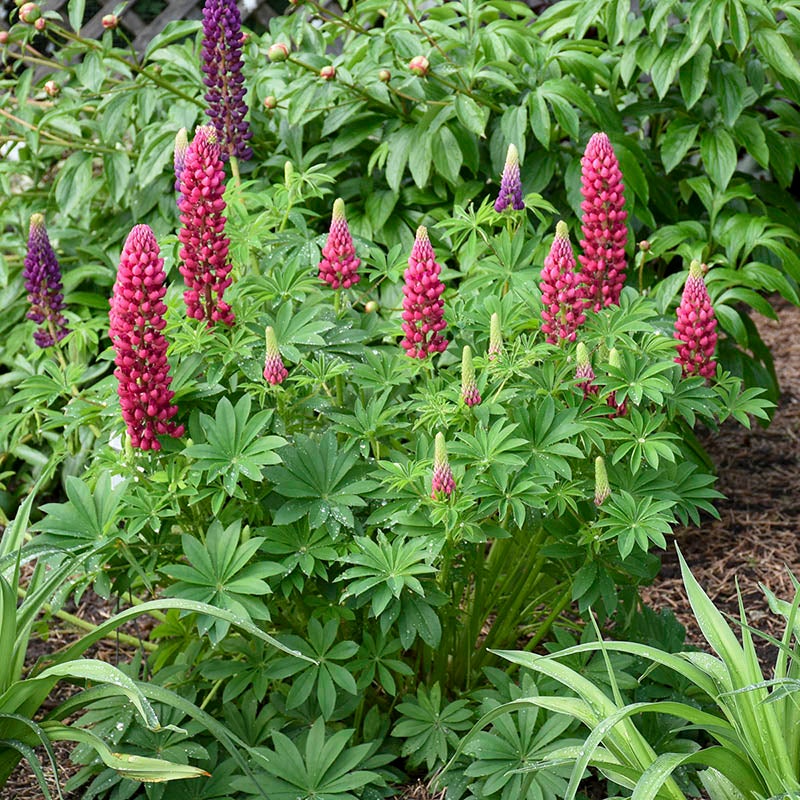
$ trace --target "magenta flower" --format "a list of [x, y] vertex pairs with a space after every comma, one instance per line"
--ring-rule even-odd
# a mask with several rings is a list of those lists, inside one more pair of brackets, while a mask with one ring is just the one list
[[265, 330], [266, 347], [265, 364], [263, 374], [264, 378], [272, 385], [277, 385], [282, 383], [288, 375], [288, 371], [285, 367], [279, 349], [274, 331], [271, 326], [267, 326]]
[[591, 363], [589, 353], [585, 345], [580, 341], [577, 346], [576, 357], [576, 371], [575, 376], [578, 380], [577, 387], [582, 390], [585, 398], [599, 393], [599, 386], [594, 384], [595, 376]]
[[223, 294], [233, 281], [229, 276], [231, 266], [228, 256], [229, 240], [224, 234], [226, 218], [222, 215], [226, 206], [223, 196], [225, 190], [224, 173], [219, 143], [215, 129], [208, 125], [198, 127], [193, 140], [187, 151], [181, 173], [179, 207], [182, 226], [178, 237], [181, 244], [180, 257], [183, 263], [179, 268], [188, 290], [183, 293], [188, 315], [192, 318], [206, 321], [209, 327], [216, 322], [233, 325], [234, 315], [229, 305], [223, 301]]
[[431, 496], [435, 499], [439, 496], [450, 496], [455, 489], [455, 482], [452, 471], [450, 467], [447, 455], [444, 434], [440, 432], [435, 436], [435, 449], [432, 476], [432, 492]]
[[519, 158], [518, 150], [514, 144], [509, 144], [507, 152], [507, 156], [502, 174], [500, 191], [494, 205], [495, 211], [499, 213], [504, 211], [510, 206], [515, 210], [521, 210], [525, 208], [522, 193]]
[[417, 231], [415, 242], [408, 260], [408, 267], [404, 273], [403, 328], [406, 337], [400, 342], [409, 357], [422, 359], [432, 353], [443, 352], [449, 343], [441, 336], [441, 332], [446, 326], [442, 296], [445, 288], [439, 277], [441, 267], [435, 260], [435, 255], [425, 227], [421, 225]]
[[555, 238], [541, 272], [540, 288], [542, 293], [542, 331], [547, 334], [547, 341], [553, 344], [557, 344], [564, 339], [575, 341], [578, 327], [585, 321], [585, 298], [582, 275], [575, 271], [576, 264], [566, 223], [561, 221], [557, 224]]
[[333, 289], [348, 288], [358, 282], [360, 278], [357, 272], [360, 264], [360, 259], [356, 257], [356, 251], [345, 215], [343, 200], [337, 199], [334, 203], [330, 231], [325, 245], [322, 251], [323, 257], [318, 266], [320, 279], [330, 284]]
[[597, 311], [610, 305], [618, 305], [620, 294], [625, 282], [626, 265], [625, 248], [627, 241], [627, 234], [624, 187], [618, 161], [607, 135], [603, 133], [595, 133], [590, 139], [582, 159], [582, 230], [585, 238], [580, 243], [584, 253], [579, 257], [586, 283], [587, 307]]
[[235, 0], [205, 0], [203, 11], [203, 37], [201, 64], [204, 75], [203, 81], [208, 90], [204, 98], [209, 105], [206, 111], [212, 122], [222, 143], [221, 158], [225, 161], [231, 156], [248, 161], [252, 156], [252, 151], [247, 142], [253, 135], [245, 118], [248, 109], [244, 97], [246, 92], [243, 73], [241, 17]]
[[33, 334], [34, 341], [41, 348], [47, 348], [64, 338], [69, 331], [67, 321], [62, 312], [64, 308], [61, 269], [48, 237], [42, 214], [33, 214], [30, 220], [28, 246], [24, 264], [23, 276], [30, 306], [26, 317], [41, 326]]
[[680, 343], [675, 361], [681, 365], [684, 376], [697, 374], [708, 379], [714, 376], [716, 369], [716, 363], [713, 359], [717, 338], [716, 328], [717, 322], [707, 289], [703, 277], [703, 268], [699, 262], [692, 261], [677, 313], [674, 336]]
[[170, 421], [176, 414], [178, 407], [172, 404], [174, 394], [170, 389], [171, 377], [166, 356], [167, 342], [163, 334], [166, 306], [163, 301], [166, 277], [155, 236], [147, 225], [136, 225], [128, 236], [123, 249], [110, 303], [110, 335], [116, 354], [115, 361], [121, 410], [133, 447], [145, 450], [160, 450], [158, 435], [181, 437], [185, 428]]
[[181, 174], [183, 170], [187, 151], [189, 146], [188, 141], [186, 128], [181, 128], [177, 134], [175, 139], [173, 163], [174, 163], [175, 182], [174, 187], [176, 192], [180, 193], [180, 186]]
[[464, 345], [462, 353], [462, 367], [461, 396], [465, 404], [470, 407], [477, 405], [481, 402], [481, 396], [477, 385], [473, 363], [471, 349], [468, 345]]

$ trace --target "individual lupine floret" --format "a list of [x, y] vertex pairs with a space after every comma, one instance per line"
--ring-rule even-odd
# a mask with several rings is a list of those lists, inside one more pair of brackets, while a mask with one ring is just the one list
[[203, 81], [208, 90], [204, 98], [209, 105], [206, 111], [217, 132], [222, 145], [221, 153], [223, 161], [233, 156], [241, 160], [250, 160], [253, 152], [247, 143], [252, 133], [246, 120], [247, 108], [244, 98], [246, 92], [243, 71], [241, 17], [235, 0], [205, 0], [203, 11], [203, 41], [201, 55], [201, 64], [204, 75]]
[[610, 305], [618, 305], [620, 294], [625, 282], [626, 272], [625, 248], [627, 241], [627, 213], [624, 209], [624, 186], [618, 161], [608, 137], [605, 133], [595, 133], [590, 139], [581, 162], [582, 168], [582, 229], [584, 238], [580, 243], [583, 253], [579, 257], [586, 286], [587, 307], [597, 311]]
[[435, 438], [435, 446], [432, 477], [432, 492], [431, 496], [435, 499], [440, 496], [450, 496], [455, 489], [455, 480], [448, 459], [447, 455], [445, 438], [443, 433], [439, 432]]
[[599, 387], [594, 382], [596, 376], [592, 367], [590, 356], [588, 350], [583, 342], [578, 342], [576, 356], [576, 378], [579, 382], [577, 384], [578, 388], [583, 392], [585, 398], [595, 395], [599, 392]]
[[171, 376], [166, 354], [168, 344], [163, 334], [166, 306], [164, 302], [166, 276], [155, 235], [147, 225], [136, 225], [126, 239], [110, 301], [109, 332], [116, 354], [115, 361], [121, 410], [133, 447], [145, 450], [158, 450], [161, 446], [157, 436], [164, 435], [180, 438], [185, 428], [172, 422], [178, 407], [172, 403]]
[[599, 506], [610, 496], [611, 492], [604, 460], [602, 456], [597, 456], [595, 460], [595, 482], [594, 503]]
[[[616, 397], [616, 392], [611, 392], [606, 403], [614, 410], [608, 416], [612, 418], [624, 416], [627, 414], [627, 404], [626, 399], [618, 403]], [[614, 348], [610, 348], [608, 355], [608, 364], [612, 367], [617, 368], [621, 368], [621, 360], [618, 351]]]
[[174, 155], [173, 159], [175, 178], [174, 188], [179, 194], [179, 203], [180, 201], [180, 184], [181, 176], [185, 163], [186, 154], [189, 146], [186, 128], [181, 128], [176, 135], [174, 149]]
[[441, 336], [441, 331], [446, 327], [442, 295], [445, 288], [439, 277], [441, 266], [435, 260], [435, 255], [425, 227], [420, 225], [408, 262], [408, 267], [404, 273], [403, 328], [405, 336], [401, 343], [408, 356], [414, 358], [426, 358], [429, 354], [444, 351], [449, 342]]
[[708, 291], [704, 282], [702, 265], [697, 261], [692, 261], [677, 313], [674, 336], [679, 342], [676, 362], [682, 365], [683, 376], [698, 375], [708, 379], [714, 376], [716, 369], [716, 363], [713, 359], [717, 338], [716, 328], [717, 322]]
[[64, 338], [69, 331], [67, 321], [62, 312], [64, 308], [61, 269], [48, 237], [42, 214], [33, 214], [30, 220], [28, 246], [24, 264], [23, 276], [30, 306], [26, 317], [40, 326], [33, 334], [34, 341], [41, 348], [47, 348]]
[[271, 326], [267, 326], [265, 330], [266, 348], [265, 362], [263, 374], [264, 378], [272, 385], [277, 385], [282, 383], [288, 375], [288, 371], [285, 366], [282, 359], [274, 331]]
[[515, 210], [521, 210], [525, 208], [522, 193], [519, 154], [515, 144], [509, 144], [505, 163], [501, 178], [501, 185], [499, 193], [494, 205], [495, 211], [499, 213], [504, 211], [510, 206]]
[[223, 299], [224, 292], [233, 281], [229, 276], [231, 266], [228, 256], [229, 240], [225, 233], [224, 170], [217, 133], [211, 125], [199, 126], [186, 154], [181, 174], [179, 207], [182, 226], [178, 238], [182, 245], [180, 252], [182, 263], [180, 267], [187, 289], [184, 294], [188, 315], [192, 318], [206, 321], [209, 327], [217, 321], [231, 326], [235, 320], [231, 308]]
[[470, 407], [477, 405], [481, 402], [481, 396], [477, 385], [473, 363], [471, 348], [467, 345], [464, 345], [462, 353], [462, 361], [461, 396], [465, 404]]
[[581, 274], [575, 271], [576, 264], [566, 223], [561, 221], [557, 224], [555, 237], [541, 273], [540, 287], [542, 294], [542, 331], [547, 334], [547, 341], [553, 344], [558, 344], [560, 340], [574, 341], [577, 335], [577, 330], [585, 320], [585, 297]]
[[491, 314], [490, 323], [490, 330], [489, 345], [487, 353], [488, 359], [491, 361], [495, 360], [501, 353], [503, 349], [503, 339], [499, 316], [497, 312]]
[[330, 231], [325, 245], [322, 251], [322, 258], [318, 266], [320, 279], [329, 284], [334, 289], [349, 288], [359, 281], [358, 269], [360, 265], [360, 260], [356, 255], [356, 251], [345, 215], [345, 209], [343, 200], [339, 198], [334, 203]]

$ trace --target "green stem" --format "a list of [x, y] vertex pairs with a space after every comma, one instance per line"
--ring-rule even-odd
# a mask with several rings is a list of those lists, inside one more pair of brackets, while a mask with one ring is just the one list
[[[95, 631], [99, 626], [78, 617], [63, 610], [53, 610], [50, 604], [44, 603], [41, 610], [60, 619], [70, 625], [80, 630], [91, 632]], [[111, 641], [115, 641], [135, 647], [141, 647], [150, 652], [157, 650], [157, 644], [147, 641], [141, 640], [133, 636], [116, 631], [112, 634], [101, 637]], [[19, 597], [24, 600], [27, 595], [27, 591], [22, 587], [18, 587], [17, 592]]]
[[231, 166], [232, 176], [235, 184], [237, 188], [241, 188], [241, 180], [237, 157], [231, 155], [229, 158], [229, 162]]

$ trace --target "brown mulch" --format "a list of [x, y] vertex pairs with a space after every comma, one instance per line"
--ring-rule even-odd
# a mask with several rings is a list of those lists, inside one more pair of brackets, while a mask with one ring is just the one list
[[[761, 584], [780, 598], [791, 601], [794, 595], [791, 574], [800, 575], [800, 455], [800, 309], [777, 300], [779, 322], [756, 316], [759, 332], [772, 351], [782, 393], [772, 424], [765, 430], [755, 423], [751, 432], [734, 421], [727, 422], [719, 433], [705, 436], [703, 442], [715, 463], [719, 477], [716, 487], [727, 497], [716, 504], [721, 519], [705, 518], [701, 527], [678, 529], [675, 539], [696, 579], [722, 612], [739, 619], [737, 580], [749, 625], [780, 639], [784, 628], [783, 620], [770, 613]], [[687, 642], [702, 647], [706, 644], [687, 603], [674, 547], [664, 554], [662, 571], [653, 585], [644, 591], [645, 602], [657, 609], [670, 608], [687, 630]], [[754, 638], [766, 676], [770, 678], [776, 650], [762, 638]], [[738, 635], [739, 625], [730, 623]]]

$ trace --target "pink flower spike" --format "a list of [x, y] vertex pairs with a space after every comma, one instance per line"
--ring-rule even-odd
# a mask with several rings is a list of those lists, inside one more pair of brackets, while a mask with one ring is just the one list
[[230, 326], [235, 322], [231, 307], [223, 300], [224, 291], [233, 283], [229, 276], [231, 265], [228, 256], [229, 240], [225, 233], [225, 175], [217, 132], [212, 125], [197, 127], [193, 141], [186, 152], [180, 176], [179, 201], [181, 227], [178, 238], [181, 243], [180, 256], [182, 263], [180, 267], [187, 289], [183, 294], [190, 318], [205, 320], [209, 328], [217, 321]]
[[322, 251], [322, 258], [318, 266], [320, 280], [328, 283], [334, 289], [349, 288], [361, 279], [357, 272], [361, 262], [356, 256], [355, 248], [346, 218], [343, 200], [337, 199], [334, 203], [330, 231], [325, 245]]
[[473, 363], [471, 349], [468, 345], [464, 345], [462, 353], [462, 368], [461, 395], [465, 404], [470, 407], [477, 405], [481, 402], [481, 396], [477, 385]]
[[582, 193], [584, 200], [581, 205], [583, 211], [582, 228], [584, 238], [580, 243], [584, 253], [579, 257], [587, 287], [587, 307], [597, 311], [604, 307], [619, 304], [620, 294], [625, 282], [626, 268], [625, 248], [627, 241], [627, 234], [624, 187], [618, 161], [608, 137], [605, 133], [595, 133], [590, 139], [582, 159]]
[[577, 330], [585, 320], [585, 299], [581, 274], [575, 272], [576, 263], [569, 239], [568, 226], [561, 220], [557, 225], [555, 238], [542, 269], [540, 287], [542, 294], [542, 330], [547, 336], [547, 341], [553, 344], [558, 344], [560, 340], [575, 341]]
[[577, 344], [576, 359], [576, 378], [579, 382], [577, 384], [578, 388], [582, 390], [585, 398], [599, 393], [599, 386], [594, 384], [595, 376], [591, 363], [589, 353], [582, 341]]
[[435, 260], [435, 255], [425, 227], [419, 226], [404, 276], [405, 280], [402, 317], [404, 321], [402, 326], [405, 336], [401, 343], [408, 356], [414, 358], [426, 358], [429, 354], [444, 351], [449, 343], [440, 333], [446, 326], [442, 296], [445, 288], [439, 277], [441, 266]]
[[184, 434], [184, 426], [170, 422], [177, 412], [177, 406], [172, 404], [174, 393], [169, 388], [172, 380], [166, 354], [168, 344], [162, 332], [165, 326], [164, 314], [167, 310], [164, 301], [166, 276], [155, 235], [147, 225], [136, 225], [128, 236], [123, 249], [110, 303], [109, 332], [116, 354], [115, 361], [121, 410], [133, 447], [143, 450], [160, 450], [161, 444], [156, 436], [167, 435], [176, 438]]
[[263, 374], [264, 378], [272, 385], [277, 385], [282, 383], [288, 375], [288, 370], [286, 369], [281, 356], [274, 331], [271, 326], [267, 326], [265, 330], [266, 347], [265, 364]]
[[718, 337], [716, 331], [717, 321], [703, 277], [703, 266], [697, 261], [692, 261], [677, 313], [674, 337], [679, 341], [678, 354], [674, 361], [682, 365], [683, 376], [698, 375], [707, 379], [713, 377], [716, 371], [716, 363], [713, 359], [714, 352]]
[[452, 471], [450, 467], [447, 455], [444, 434], [440, 432], [435, 436], [435, 451], [433, 464], [432, 481], [432, 498], [435, 499], [442, 496], [447, 497], [455, 490], [455, 482]]

